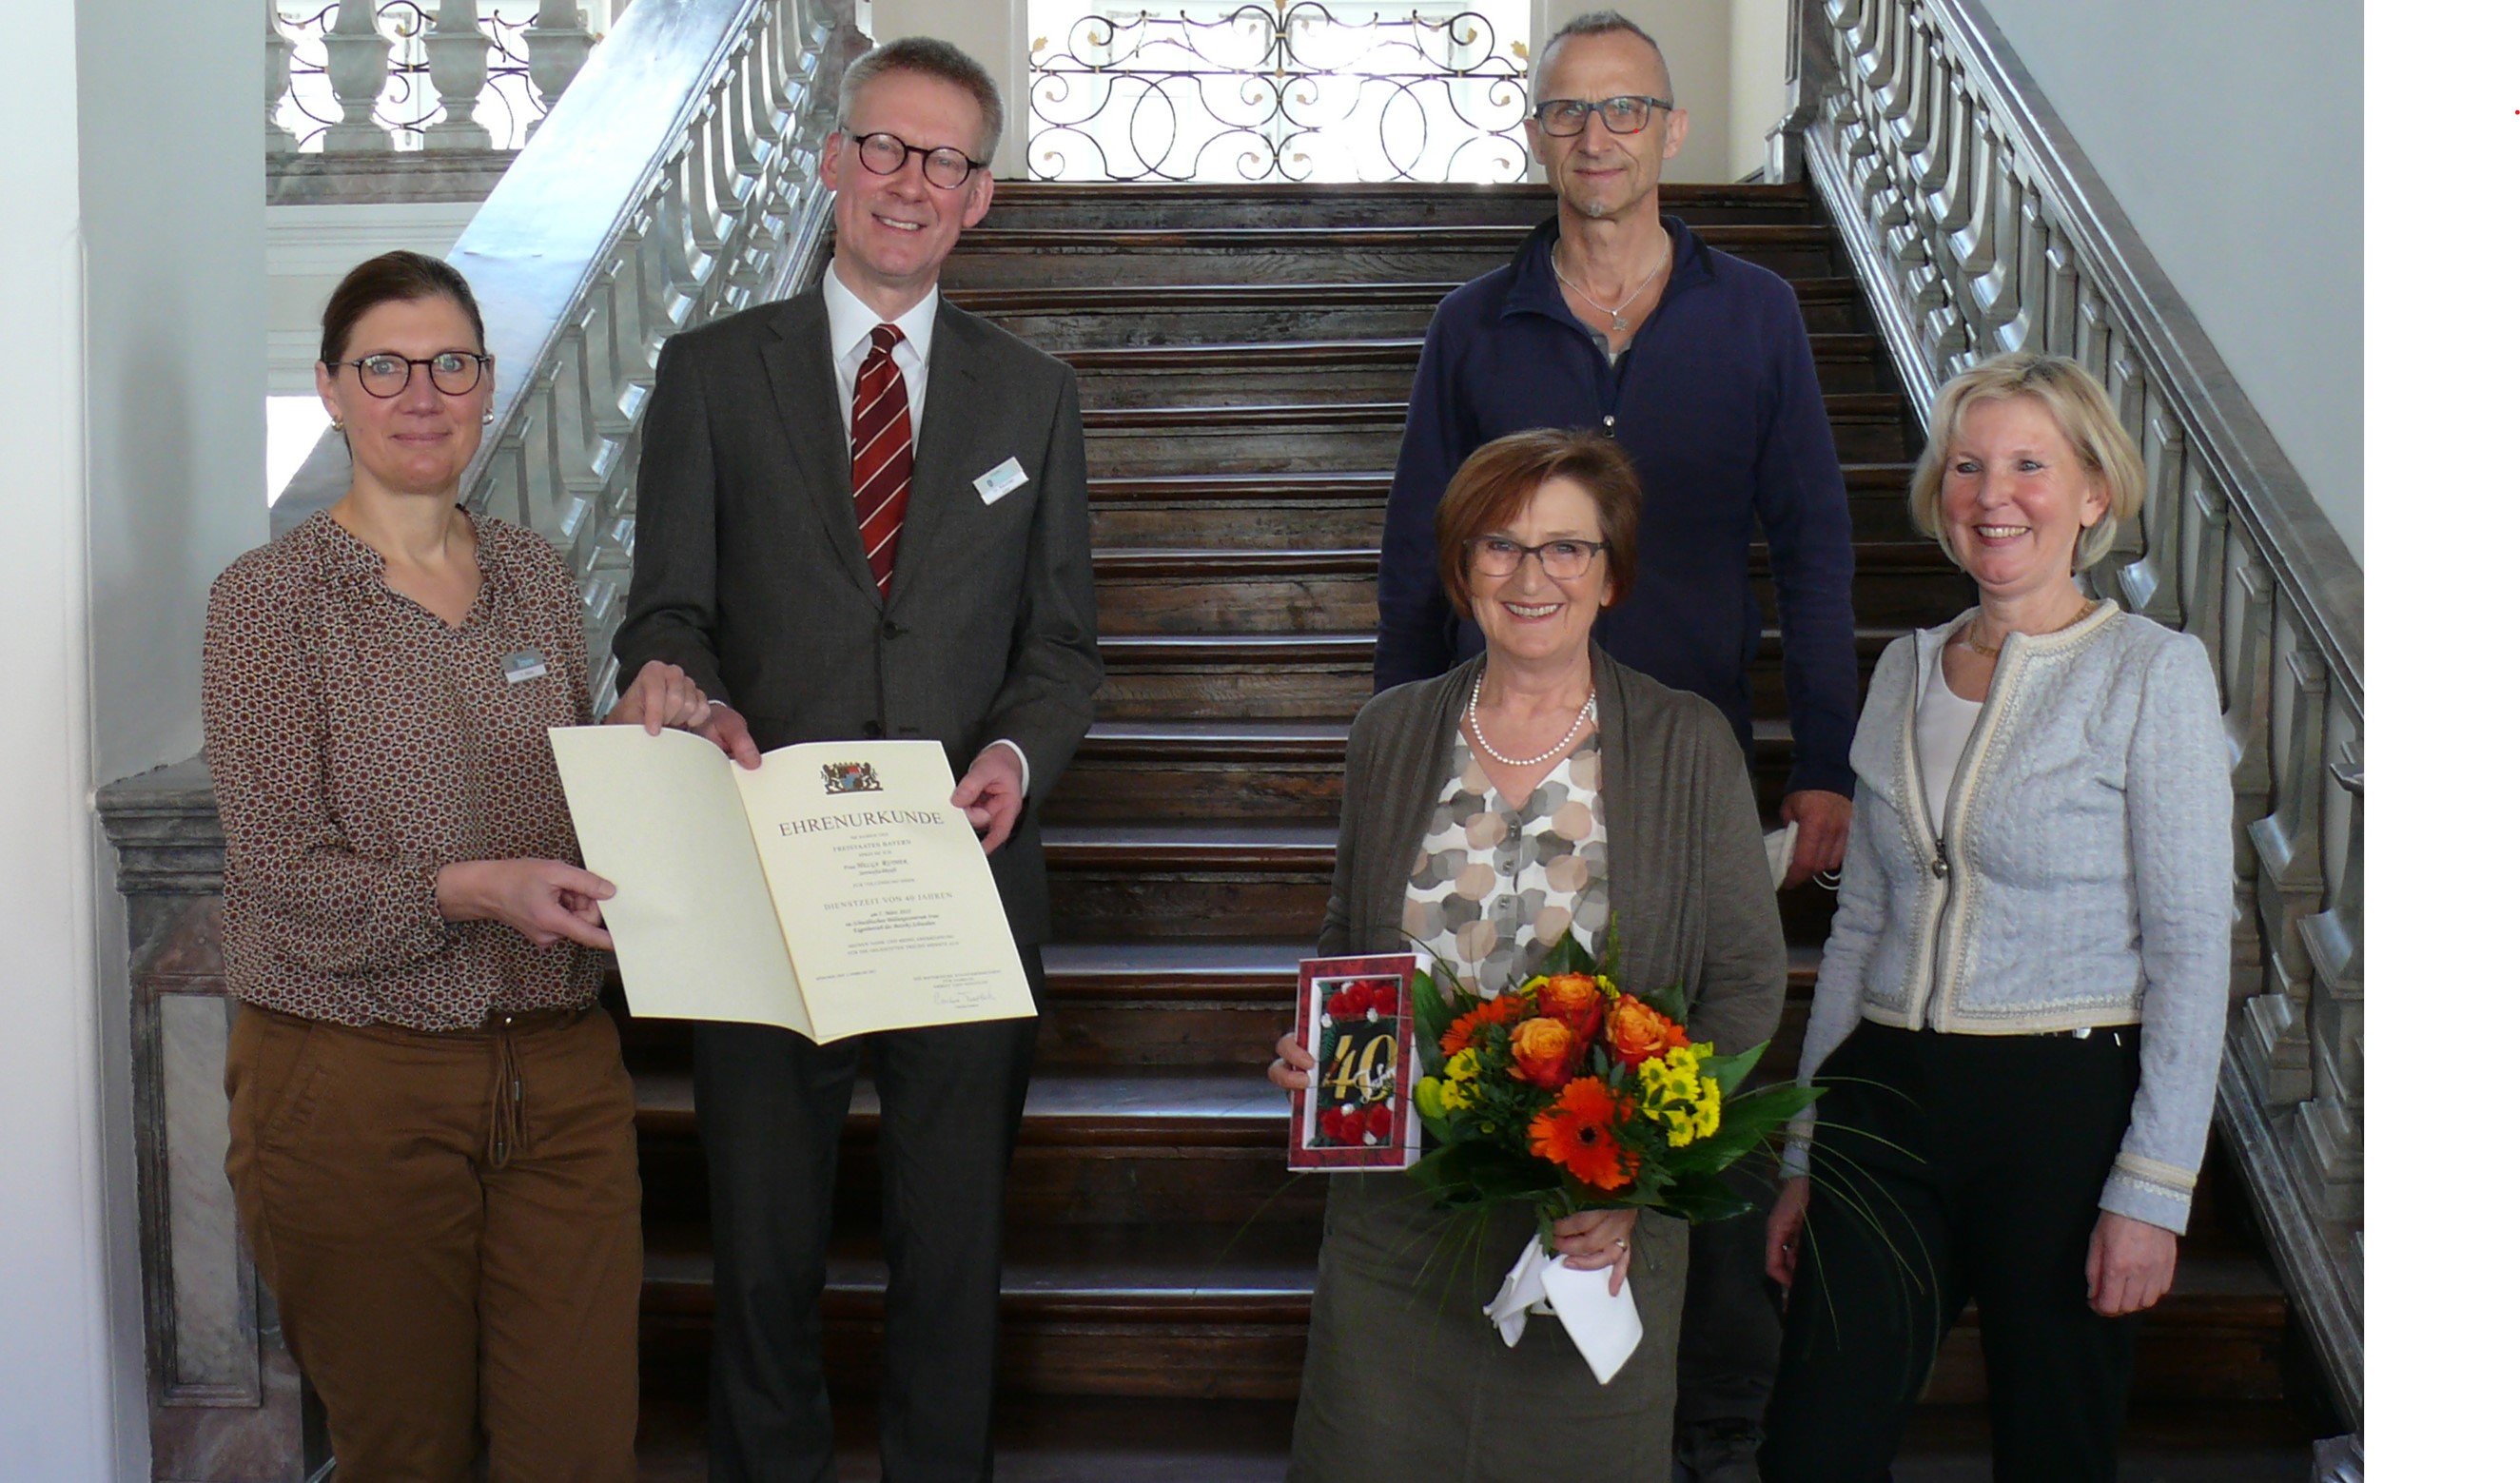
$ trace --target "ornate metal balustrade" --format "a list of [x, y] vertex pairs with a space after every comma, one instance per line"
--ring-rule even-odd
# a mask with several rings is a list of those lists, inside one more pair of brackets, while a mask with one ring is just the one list
[[2341, 1404], [2359, 1427], [2362, 1408], [2362, 1296], [2363, 704], [2361, 570], [2112, 197], [1976, 0], [1802, 0], [1796, 20], [1795, 111], [1784, 122], [1781, 163], [1800, 161], [1830, 207], [1883, 327], [1911, 401], [1921, 413], [1944, 379], [1981, 356], [2028, 346], [2073, 355], [2102, 379], [2142, 450], [2150, 484], [2141, 518], [2093, 575], [2098, 592], [2204, 640], [2222, 684], [2235, 792], [2232, 1004], [2217, 1124], [2243, 1168], [2265, 1231]]
[[578, 0], [513, 0], [505, 6], [473, 0], [266, 0], [266, 150], [271, 156], [300, 153], [370, 154], [403, 150], [513, 150], [520, 148], [580, 70], [596, 41]]
[[1089, 15], [1070, 25], [1060, 52], [1044, 36], [1032, 48], [1029, 93], [1033, 121], [1026, 160], [1035, 178], [1119, 180], [1517, 181], [1530, 164], [1519, 124], [1527, 112], [1527, 46], [1503, 43], [1489, 19], [1469, 11], [1343, 19], [1320, 0], [1270, 0], [1192, 19], [1191, 12]]

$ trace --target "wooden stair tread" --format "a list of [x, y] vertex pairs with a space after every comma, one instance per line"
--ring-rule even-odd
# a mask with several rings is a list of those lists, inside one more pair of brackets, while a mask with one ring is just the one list
[[[1032, 1077], [1026, 1101], [1019, 1146], [1071, 1147], [1119, 1146], [1284, 1147], [1287, 1111], [1284, 1096], [1265, 1082], [1256, 1064], [1244, 1069], [1148, 1067], [1118, 1074], [1042, 1069]], [[640, 1127], [658, 1132], [689, 1132], [693, 1125], [692, 1078], [687, 1070], [658, 1068], [632, 1075]], [[848, 1121], [852, 1136], [870, 1134], [880, 1107], [873, 1077], [861, 1076], [855, 1083]]]
[[[1041, 255], [1082, 251], [1122, 253], [1176, 248], [1225, 250], [1290, 249], [1364, 252], [1419, 247], [1450, 251], [1493, 251], [1503, 260], [1529, 237], [1533, 225], [1449, 224], [1372, 226], [1361, 225], [1225, 227], [974, 227], [964, 232], [956, 245], [959, 265], [968, 273], [976, 258], [1003, 251]], [[1718, 223], [1692, 229], [1707, 245], [1725, 250], [1769, 246], [1834, 247], [1836, 234], [1827, 225]]]
[[[1372, 546], [1279, 549], [1193, 547], [1116, 547], [1095, 553], [1097, 577], [1142, 579], [1176, 577], [1214, 580], [1251, 576], [1340, 576], [1372, 575], [1378, 570], [1380, 552]], [[1920, 535], [1914, 538], [1853, 542], [1858, 572], [1887, 570], [1958, 571], [1935, 542]], [[1753, 566], [1764, 571], [1768, 548], [1765, 540], [1753, 540], [1750, 548]]]
[[[1104, 635], [1098, 642], [1106, 659], [1117, 663], [1263, 662], [1303, 657], [1371, 662], [1375, 638], [1372, 632], [1334, 633]], [[1895, 625], [1859, 624], [1854, 627], [1858, 648], [1876, 650], [1913, 629]], [[1762, 629], [1762, 644], [1773, 645], [1782, 642], [1779, 629]]]
[[[1120, 345], [1060, 351], [1059, 358], [1079, 372], [1169, 369], [1214, 371], [1278, 370], [1325, 367], [1415, 365], [1422, 355], [1423, 336], [1334, 339]], [[1806, 336], [1817, 360], [1868, 360], [1881, 349], [1877, 337], [1864, 334], [1817, 333]]]
[[[1142, 941], [1051, 943], [1044, 946], [1045, 967], [1056, 997], [1136, 999], [1167, 994], [1204, 999], [1237, 997], [1287, 1002], [1290, 1009], [1296, 963], [1317, 954], [1313, 941], [1147, 939]], [[1821, 949], [1816, 945], [1788, 946], [1788, 997], [1806, 999], [1820, 965]]]
[[[1198, 283], [1111, 285], [1071, 285], [958, 289], [952, 296], [957, 307], [985, 316], [1053, 313], [1106, 313], [1118, 315], [1150, 315], [1193, 309], [1422, 304], [1429, 309], [1463, 283], [1449, 278], [1425, 281], [1285, 283]], [[1859, 299], [1861, 287], [1853, 278], [1808, 278], [1791, 281], [1799, 297], [1817, 302]]]
[[[1266, 427], [1296, 424], [1344, 425], [1398, 423], [1406, 419], [1406, 401], [1325, 401], [1313, 403], [1257, 403], [1205, 406], [1141, 406], [1088, 409], [1083, 413], [1088, 429], [1167, 429], [1187, 427], [1212, 430], [1227, 427]], [[1840, 392], [1822, 396], [1831, 419], [1901, 419], [1906, 415], [1903, 400], [1897, 393]]]
[[[1247, 1225], [1075, 1226], [1029, 1229], [1009, 1236], [1001, 1279], [1002, 1310], [1008, 1319], [1161, 1317], [1178, 1321], [1301, 1323], [1307, 1319], [1321, 1237], [1309, 1223], [1254, 1222]], [[711, 1264], [706, 1231], [692, 1227], [668, 1227], [651, 1232], [646, 1252], [646, 1306], [652, 1311], [708, 1311]], [[825, 1310], [853, 1307], [878, 1312], [886, 1268], [876, 1232], [841, 1231], [827, 1257]]]

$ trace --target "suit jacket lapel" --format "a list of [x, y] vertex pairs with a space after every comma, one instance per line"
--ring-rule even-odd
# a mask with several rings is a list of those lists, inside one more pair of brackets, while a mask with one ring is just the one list
[[930, 343], [931, 363], [913, 465], [912, 483], [892, 579], [892, 595], [897, 601], [905, 587], [918, 580], [929, 554], [951, 551], [950, 529], [964, 505], [977, 506], [977, 495], [967, 487], [955, 487], [961, 464], [950, 452], [971, 445], [988, 414], [979, 389], [980, 338], [961, 311], [940, 301]]
[[839, 565], [871, 602], [878, 600], [857, 524], [828, 317], [820, 292], [810, 291], [791, 299], [772, 321], [773, 337], [763, 344], [762, 355], [775, 402], [805, 490], [820, 513]]

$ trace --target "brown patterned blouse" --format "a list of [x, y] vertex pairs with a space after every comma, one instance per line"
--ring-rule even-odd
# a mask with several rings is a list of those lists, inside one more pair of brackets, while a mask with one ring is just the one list
[[448, 862], [499, 858], [580, 859], [545, 729], [590, 720], [578, 592], [566, 568], [542, 537], [491, 517], [473, 515], [482, 586], [463, 625], [454, 628], [384, 583], [382, 558], [324, 514], [233, 562], [212, 587], [203, 660], [204, 749], [226, 836], [224, 914], [228, 986], [240, 999], [292, 1014], [356, 1025], [380, 1021], [429, 1031], [478, 1027], [492, 1011], [578, 1007], [595, 997], [600, 967], [594, 955], [568, 942], [539, 950], [502, 922], [447, 922], [436, 906], [435, 874]]

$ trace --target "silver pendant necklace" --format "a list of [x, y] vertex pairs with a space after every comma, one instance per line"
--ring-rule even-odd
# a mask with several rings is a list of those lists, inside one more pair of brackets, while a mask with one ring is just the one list
[[1484, 672], [1474, 679], [1473, 692], [1466, 714], [1472, 738], [1480, 749], [1496, 762], [1508, 767], [1532, 767], [1552, 759], [1572, 744], [1585, 725], [1597, 715], [1598, 689], [1592, 690], [1569, 729], [1557, 743], [1543, 753], [1528, 759], [1511, 758], [1500, 753], [1485, 738], [1478, 719], [1478, 710], [1483, 690]]
[[1604, 306], [1593, 298], [1561, 269], [1557, 256], [1557, 245], [1552, 245], [1550, 254], [1552, 271], [1561, 285], [1598, 312], [1608, 315], [1611, 320], [1611, 334], [1625, 334], [1631, 326], [1623, 313], [1644, 291], [1660, 278], [1672, 261], [1673, 248], [1670, 238], [1666, 232], [1664, 256], [1658, 264], [1617, 307]]

